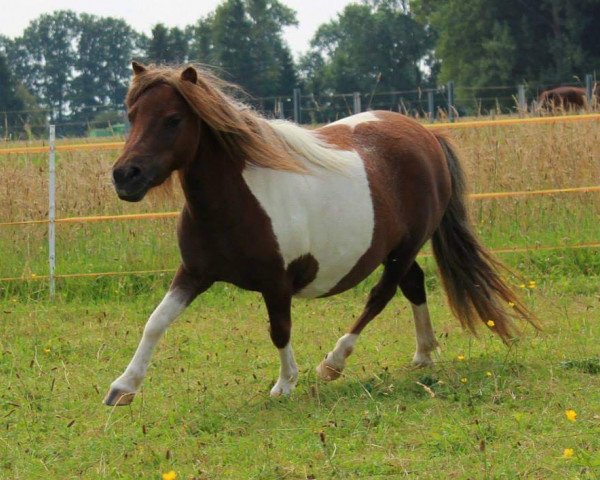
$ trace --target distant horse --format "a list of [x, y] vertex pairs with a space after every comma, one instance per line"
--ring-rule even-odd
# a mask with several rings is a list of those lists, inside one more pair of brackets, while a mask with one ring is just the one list
[[270, 392], [274, 396], [289, 394], [297, 383], [298, 371], [290, 342], [292, 297], [325, 297], [351, 289], [383, 263], [383, 275], [371, 292], [363, 313], [318, 366], [318, 374], [327, 381], [339, 377], [362, 329], [387, 305], [399, 287], [412, 306], [416, 330], [416, 352], [412, 361], [417, 365], [432, 364], [431, 353], [437, 346], [427, 307], [423, 272], [415, 260], [418, 252], [430, 237], [453, 312], [467, 329], [473, 330], [479, 318], [507, 342], [514, 334], [510, 316], [519, 316], [535, 324], [528, 311], [499, 276], [497, 263], [476, 239], [465, 209], [463, 174], [457, 158], [447, 140], [401, 114], [381, 111], [361, 113], [312, 131], [284, 121], [268, 121], [224, 93], [222, 81], [191, 66], [181, 69], [147, 67], [133, 62], [134, 76], [126, 100], [132, 130], [111, 174], [118, 197], [135, 203], [177, 171], [186, 200], [177, 227], [182, 262], [164, 299], [150, 316], [135, 354], [123, 374], [112, 383], [104, 402], [108, 405], [128, 405], [143, 381], [154, 347], [170, 323], [201, 293], [219, 280], [262, 293], [268, 311], [271, 338], [279, 353], [281, 365], [278, 379]]
[[[562, 86], [543, 91], [538, 98], [538, 104], [543, 108], [549, 108], [551, 109], [562, 108], [566, 110], [573, 109], [583, 108], [587, 106], [586, 92], [584, 88], [568, 86]], [[594, 95], [596, 98], [600, 98], [600, 85], [597, 85], [594, 90]]]

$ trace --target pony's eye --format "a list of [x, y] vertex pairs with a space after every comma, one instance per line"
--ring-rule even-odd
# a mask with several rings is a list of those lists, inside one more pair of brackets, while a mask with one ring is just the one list
[[182, 119], [181, 117], [177, 115], [173, 115], [166, 118], [165, 123], [166, 127], [170, 128], [174, 128], [178, 126], [180, 123]]

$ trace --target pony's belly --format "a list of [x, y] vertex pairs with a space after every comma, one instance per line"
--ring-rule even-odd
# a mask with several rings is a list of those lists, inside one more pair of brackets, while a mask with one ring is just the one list
[[307, 255], [312, 256], [318, 264], [317, 272], [313, 280], [297, 292], [295, 296], [311, 298], [326, 295], [348, 274], [371, 245], [374, 228], [374, 210], [367, 175], [361, 158], [354, 152], [343, 152], [346, 172], [340, 172], [319, 168], [310, 168], [308, 175], [257, 168], [246, 168], [242, 174], [251, 191], [269, 217], [286, 269], [295, 260]]

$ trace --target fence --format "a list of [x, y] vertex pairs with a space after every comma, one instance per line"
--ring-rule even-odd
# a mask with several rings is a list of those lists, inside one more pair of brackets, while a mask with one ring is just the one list
[[[245, 100], [259, 111], [269, 117], [285, 119], [293, 119], [296, 123], [313, 124], [327, 123], [360, 111], [381, 109], [396, 111], [432, 122], [447, 120], [451, 122], [462, 116], [517, 113], [522, 116], [527, 112], [541, 112], [536, 103], [541, 92], [556, 85], [533, 83], [508, 86], [464, 87], [450, 81], [440, 87], [406, 90], [339, 93], [304, 93], [297, 87], [291, 94], [269, 97], [251, 97]], [[82, 108], [78, 118], [59, 123], [53, 121], [58, 137], [87, 135], [93, 137], [124, 134], [128, 128], [126, 115], [122, 106], [101, 105]], [[18, 129], [23, 131], [29, 139], [47, 132], [47, 123], [58, 116], [55, 111], [41, 108], [23, 111], [0, 112], [0, 133], [5, 139], [22, 137]], [[584, 88], [588, 110], [595, 108], [599, 100], [595, 100], [594, 93], [596, 85], [593, 74], [586, 74], [584, 82], [564, 82], [560, 84]], [[87, 120], [81, 120], [81, 115], [88, 116]]]
[[[75, 278], [165, 273], [175, 271], [170, 269], [155, 270], [85, 273], [60, 275], [55, 273], [55, 232], [56, 224], [100, 222], [105, 221], [125, 221], [135, 219], [173, 218], [178, 216], [178, 212], [96, 216], [61, 218], [55, 218], [55, 152], [60, 151], [73, 151], [107, 149], [115, 150], [123, 147], [123, 142], [81, 144], [69, 145], [55, 145], [55, 127], [50, 125], [49, 145], [44, 147], [24, 147], [8, 149], [0, 149], [0, 155], [28, 153], [49, 153], [49, 194], [48, 219], [43, 219], [0, 223], [0, 227], [39, 224], [48, 224], [48, 275], [37, 275], [29, 277], [14, 277], [0, 278], [0, 282], [32, 280], [48, 280], [50, 296], [55, 297], [55, 279], [60, 278]], [[588, 115], [566, 116], [520, 119], [505, 119], [482, 121], [473, 121], [426, 125], [429, 128], [476, 128], [522, 124], [545, 124], [600, 120], [600, 114], [586, 114]], [[476, 200], [549, 195], [600, 192], [600, 185], [580, 187], [529, 191], [490, 192], [472, 194], [471, 199]], [[550, 245], [530, 247], [511, 247], [492, 250], [498, 253], [510, 253], [540, 250], [594, 248], [600, 247], [600, 241], [566, 245]]]

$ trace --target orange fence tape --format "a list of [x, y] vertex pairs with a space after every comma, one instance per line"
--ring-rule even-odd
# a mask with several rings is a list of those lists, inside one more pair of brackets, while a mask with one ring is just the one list
[[[469, 194], [469, 198], [475, 200], [501, 198], [524, 196], [547, 195], [566, 193], [583, 193], [600, 192], [600, 186], [590, 186], [586, 187], [580, 187], [526, 191], [493, 192]], [[59, 218], [54, 221], [58, 224], [65, 223], [83, 223], [120, 220], [155, 219], [174, 218], [178, 216], [180, 212], [161, 212], [159, 213], [125, 214], [121, 215], [92, 216]], [[46, 219], [28, 220], [0, 223], [0, 227], [9, 226], [25, 225], [46, 224], [50, 222]]]
[[[517, 253], [523, 253], [539, 251], [562, 250], [594, 248], [600, 248], [600, 242], [592, 242], [588, 243], [566, 245], [513, 247], [490, 249], [491, 252], [500, 254]], [[84, 278], [93, 278], [111, 276], [142, 275], [153, 274], [174, 273], [177, 269], [161, 269], [157, 270], [121, 271], [90, 273], [56, 274], [55, 279]], [[0, 282], [19, 281], [28, 281], [49, 280], [49, 275], [41, 275], [31, 274], [30, 276], [12, 277], [0, 278]], [[430, 257], [431, 253], [423, 253], [418, 256], [425, 257]]]
[[430, 128], [447, 128], [451, 129], [462, 128], [479, 128], [495, 126], [504, 126], [524, 124], [550, 124], [574, 122], [581, 121], [600, 120], [600, 114], [586, 114], [582, 115], [563, 116], [547, 117], [502, 119], [483, 121], [460, 121], [452, 123], [426, 124], [425, 127]]
[[[469, 128], [480, 128], [496, 126], [503, 126], [525, 124], [551, 124], [584, 121], [600, 120], [600, 114], [585, 114], [581, 115], [562, 116], [546, 117], [502, 119], [494, 120], [460, 121], [449, 123], [423, 124], [424, 127], [433, 129], [440, 128], [448, 129]], [[125, 142], [106, 142], [104, 143], [94, 143], [74, 144], [56, 145], [55, 152], [68, 151], [107, 150], [115, 150], [121, 148]], [[39, 153], [45, 153], [49, 152], [49, 146], [40, 146], [38, 147], [20, 147], [0, 149], [0, 156], [12, 154]]]

